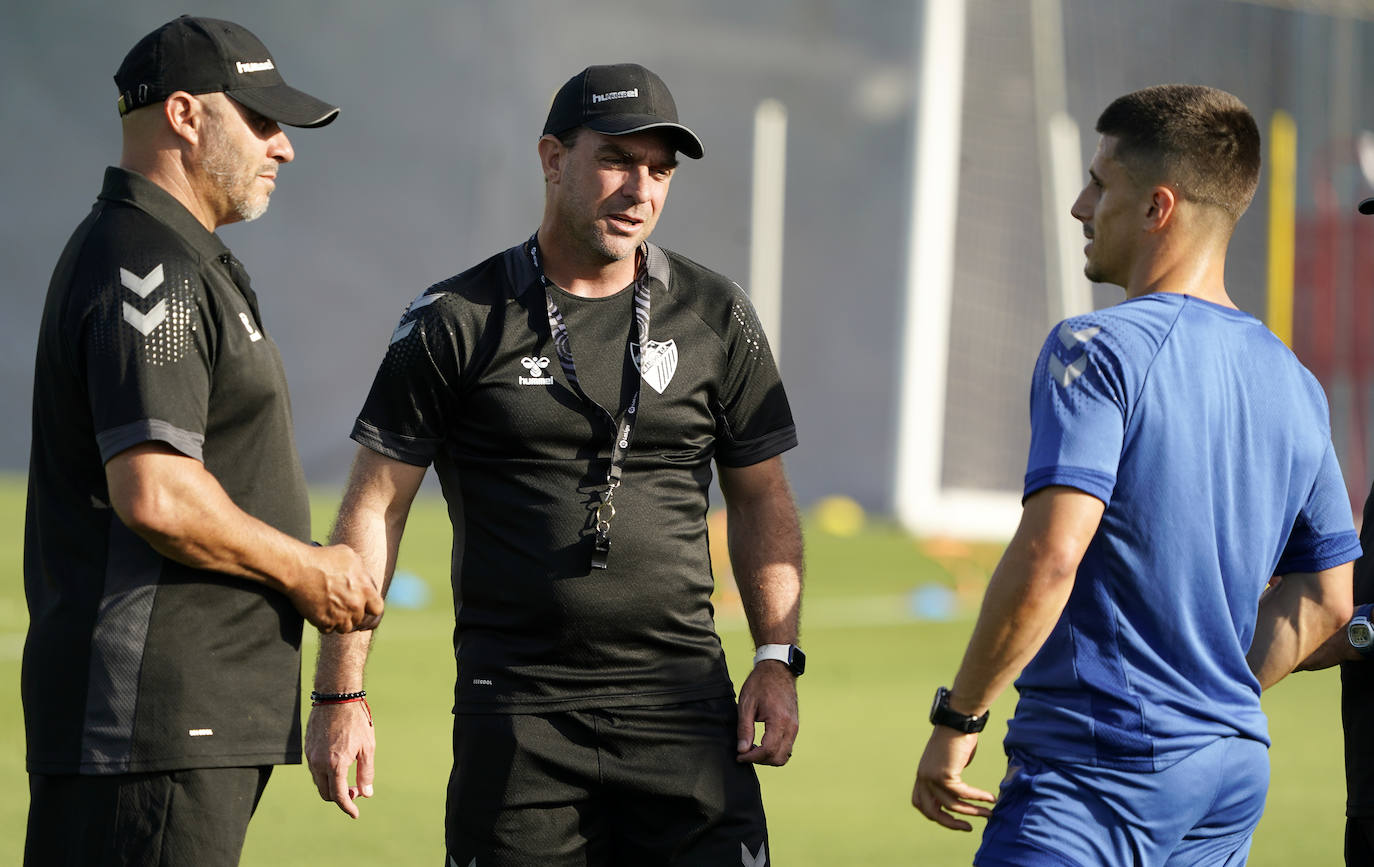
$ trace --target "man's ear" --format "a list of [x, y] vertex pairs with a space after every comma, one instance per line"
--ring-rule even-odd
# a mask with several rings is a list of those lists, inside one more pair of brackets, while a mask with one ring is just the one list
[[561, 175], [561, 171], [568, 149], [554, 136], [545, 134], [538, 140], [538, 151], [544, 176], [547, 183], [557, 183]]
[[1167, 226], [1175, 214], [1179, 203], [1176, 192], [1167, 186], [1159, 185], [1151, 188], [1144, 229], [1148, 232], [1158, 232]]
[[203, 132], [206, 115], [205, 105], [200, 99], [184, 91], [176, 91], [167, 97], [163, 104], [163, 112], [169, 126], [177, 136], [193, 146], [199, 144]]

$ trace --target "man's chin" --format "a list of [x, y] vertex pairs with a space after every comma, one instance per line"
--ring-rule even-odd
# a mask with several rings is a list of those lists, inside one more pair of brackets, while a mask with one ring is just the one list
[[638, 238], [629, 238], [622, 236], [610, 237], [602, 236], [597, 245], [598, 251], [605, 257], [608, 264], [621, 261], [633, 255], [643, 241]]
[[268, 209], [270, 201], [266, 196], [260, 200], [252, 202], [243, 202], [238, 205], [236, 211], [242, 222], [250, 222], [255, 220], [264, 215]]

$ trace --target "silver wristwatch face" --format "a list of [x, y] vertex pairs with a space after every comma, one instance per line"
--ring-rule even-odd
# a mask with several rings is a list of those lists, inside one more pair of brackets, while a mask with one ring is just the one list
[[1357, 649], [1369, 648], [1374, 642], [1374, 629], [1369, 620], [1363, 617], [1357, 617], [1349, 624], [1347, 632], [1349, 642], [1351, 646]]

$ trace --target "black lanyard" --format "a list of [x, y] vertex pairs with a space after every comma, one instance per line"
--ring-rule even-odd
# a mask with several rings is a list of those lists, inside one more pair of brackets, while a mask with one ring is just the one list
[[[607, 487], [596, 510], [596, 534], [591, 566], [596, 569], [606, 569], [609, 554], [611, 521], [615, 517], [614, 494], [621, 483], [625, 463], [636, 425], [638, 405], [642, 388], [642, 375], [636, 363], [636, 385], [628, 405], [619, 419], [587, 395], [581, 387], [575, 368], [568, 331], [550, 289], [551, 284], [540, 263], [537, 233], [528, 240], [526, 247], [545, 294], [548, 320], [556, 352], [566, 379], [579, 397], [602, 412], [611, 423], [613, 435], [610, 466], [607, 477]], [[647, 346], [650, 321], [650, 294], [647, 270], [648, 250], [642, 247], [638, 254], [641, 258], [634, 282], [634, 315], [641, 355]]]

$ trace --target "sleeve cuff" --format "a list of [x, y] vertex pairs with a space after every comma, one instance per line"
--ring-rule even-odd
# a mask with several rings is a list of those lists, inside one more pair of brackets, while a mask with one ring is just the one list
[[386, 457], [415, 466], [428, 467], [432, 462], [440, 447], [441, 440], [405, 436], [385, 431], [361, 419], [357, 419], [350, 437], [356, 442]]
[[1335, 567], [1358, 559], [1362, 552], [1361, 546], [1355, 533], [1351, 531], [1330, 538], [1319, 543], [1313, 552], [1296, 556], [1286, 557], [1279, 562], [1275, 569], [1276, 574], [1282, 575], [1301, 572], [1316, 572]]
[[720, 465], [728, 467], [741, 467], [750, 466], [776, 456], [795, 447], [798, 443], [795, 426], [789, 426], [759, 438], [742, 442], [731, 442], [725, 447], [717, 447], [716, 460]]
[[203, 463], [204, 434], [185, 430], [165, 421], [157, 419], [143, 419], [97, 433], [96, 438], [103, 462], [107, 462], [123, 451], [145, 442], [155, 441], [165, 443], [181, 453]]
[[1109, 473], [1079, 467], [1053, 466], [1026, 473], [1023, 501], [1037, 491], [1046, 487], [1057, 485], [1072, 487], [1099, 499], [1106, 505], [1110, 504], [1115, 485], [1115, 477]]

